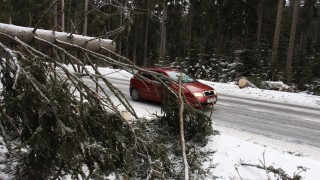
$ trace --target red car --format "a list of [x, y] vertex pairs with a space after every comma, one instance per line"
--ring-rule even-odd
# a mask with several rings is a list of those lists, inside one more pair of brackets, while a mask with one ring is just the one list
[[[178, 86], [179, 78], [180, 74], [182, 74], [182, 85], [183, 93], [186, 98], [187, 102], [191, 105], [196, 108], [204, 108], [208, 106], [213, 105], [217, 102], [217, 94], [214, 88], [213, 88], [198, 81], [194, 78], [184, 72], [180, 69], [174, 68], [148, 68], [144, 70], [158, 73], [162, 75], [167, 76], [169, 80], [164, 80], [172, 90], [178, 92], [179, 84]], [[163, 87], [158, 80], [148, 73], [140, 71], [132, 77], [130, 81], [130, 95], [134, 101], [138, 101], [142, 99], [146, 99], [161, 102], [162, 98]]]

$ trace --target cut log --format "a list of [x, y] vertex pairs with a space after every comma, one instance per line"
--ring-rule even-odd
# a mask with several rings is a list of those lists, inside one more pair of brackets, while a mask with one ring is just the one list
[[121, 115], [124, 119], [128, 121], [132, 119], [131, 113], [127, 111], [121, 111]]
[[[87, 49], [96, 52], [103, 53], [107, 53], [104, 48], [110, 51], [115, 52], [116, 47], [116, 43], [112, 40], [108, 39], [101, 39], [99, 38], [80, 35], [67, 33], [65, 32], [60, 32], [49, 30], [38, 29], [33, 33], [34, 28], [27, 27], [23, 27], [19, 26], [0, 23], [0, 41], [5, 42], [11, 42], [12, 40], [5, 36], [1, 35], [1, 33], [12, 37], [16, 37], [22, 41], [28, 44], [43, 45], [47, 45], [33, 38], [34, 36], [38, 37], [47, 41], [54, 43], [58, 40], [70, 43]], [[67, 49], [72, 47], [63, 47]]]
[[248, 87], [257, 88], [255, 85], [245, 78], [241, 78], [239, 81], [239, 88], [241, 88], [241, 89], [245, 87]]
[[239, 81], [238, 86], [239, 84], [239, 88], [242, 88], [247, 87], [248, 81], [247, 79], [241, 78]]

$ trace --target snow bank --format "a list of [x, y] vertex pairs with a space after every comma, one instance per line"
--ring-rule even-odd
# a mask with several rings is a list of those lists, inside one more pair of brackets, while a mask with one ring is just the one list
[[320, 96], [310, 95], [303, 93], [282, 92], [280, 91], [267, 90], [249, 87], [241, 89], [237, 86], [239, 85], [231, 84], [221, 83], [205, 81], [203, 80], [198, 80], [201, 82], [208, 85], [213, 87], [217, 90], [218, 94], [223, 94], [232, 96], [236, 96], [254, 99], [259, 99], [267, 101], [277, 102], [282, 103], [293, 104], [312, 107], [316, 107], [320, 108]]

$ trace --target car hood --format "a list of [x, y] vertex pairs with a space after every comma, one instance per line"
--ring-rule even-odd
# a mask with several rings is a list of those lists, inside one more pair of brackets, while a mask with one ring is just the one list
[[200, 92], [212, 90], [213, 90], [215, 89], [209, 86], [204, 84], [197, 81], [189, 83], [184, 83], [183, 86], [188, 89], [191, 93]]

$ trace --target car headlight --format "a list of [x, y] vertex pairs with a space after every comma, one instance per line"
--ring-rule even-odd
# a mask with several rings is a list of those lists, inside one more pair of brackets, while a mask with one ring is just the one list
[[203, 97], [204, 96], [203, 93], [197, 92], [198, 93], [194, 93], [192, 94], [196, 97]]

